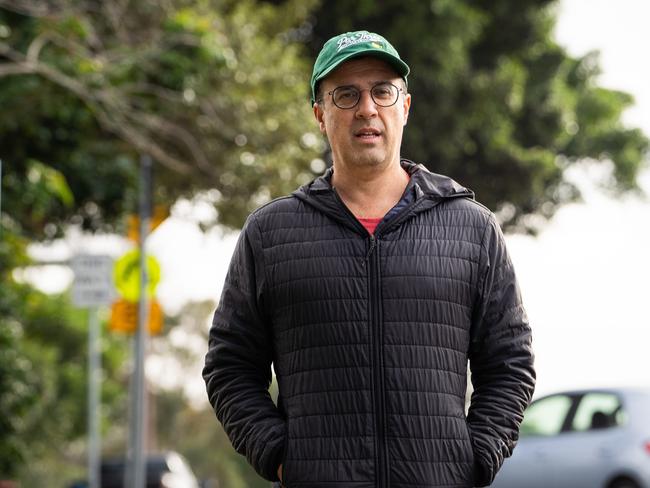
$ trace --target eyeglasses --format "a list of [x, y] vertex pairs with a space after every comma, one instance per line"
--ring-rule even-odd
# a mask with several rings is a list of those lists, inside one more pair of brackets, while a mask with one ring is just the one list
[[[404, 90], [389, 82], [380, 82], [369, 89], [371, 97], [374, 102], [377, 106], [386, 107], [394, 105], [398, 100], [400, 91]], [[340, 86], [326, 94], [332, 96], [333, 103], [340, 109], [352, 109], [359, 103], [361, 96], [361, 92], [366, 90], [361, 90], [353, 86]]]

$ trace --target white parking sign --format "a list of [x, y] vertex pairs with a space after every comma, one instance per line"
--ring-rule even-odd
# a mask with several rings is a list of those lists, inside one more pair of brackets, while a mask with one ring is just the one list
[[72, 266], [75, 276], [73, 284], [72, 297], [73, 302], [76, 306], [83, 307], [88, 307], [111, 304], [115, 297], [115, 292], [112, 279], [113, 265], [113, 261], [111, 257], [102, 255], [77, 255], [72, 260]]

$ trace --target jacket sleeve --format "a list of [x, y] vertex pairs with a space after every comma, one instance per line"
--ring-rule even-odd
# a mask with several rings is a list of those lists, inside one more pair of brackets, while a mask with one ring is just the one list
[[510, 456], [517, 440], [524, 411], [531, 401], [535, 383], [534, 359], [531, 343], [531, 333], [512, 264], [507, 252], [503, 235], [492, 215], [486, 227], [481, 250], [479, 286], [479, 296], [474, 310], [469, 354], [472, 385], [474, 389], [467, 417], [474, 453], [474, 486], [487, 486], [493, 481], [505, 458]]
[[273, 402], [268, 391], [271, 381], [272, 343], [270, 326], [262, 311], [261, 301], [263, 282], [263, 260], [260, 231], [252, 215], [242, 230], [227, 275], [222, 293], [209, 334], [209, 341], [203, 374], [210, 403], [236, 451], [246, 457], [248, 461], [261, 476], [270, 481], [278, 481], [277, 470], [283, 455], [285, 440], [285, 420]]

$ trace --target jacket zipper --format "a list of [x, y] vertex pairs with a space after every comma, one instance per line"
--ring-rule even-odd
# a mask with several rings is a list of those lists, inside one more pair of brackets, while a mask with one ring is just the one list
[[[377, 488], [389, 488], [389, 473], [388, 452], [386, 440], [385, 384], [383, 346], [384, 339], [383, 332], [383, 322], [381, 302], [381, 281], [378, 230], [388, 230], [400, 224], [409, 214], [413, 209], [420, 205], [421, 201], [415, 201], [404, 210], [386, 226], [381, 222], [375, 230], [375, 235], [369, 234], [369, 244], [365, 259], [367, 265], [369, 284], [369, 317], [373, 350], [373, 391], [374, 407], [376, 414], [375, 425], [377, 432], [377, 447], [375, 456]], [[338, 193], [334, 190], [334, 196], [348, 217], [351, 224], [360, 231], [368, 234], [366, 230], [343, 202]]]
[[383, 488], [388, 487], [388, 459], [385, 430], [385, 393], [384, 388], [385, 384], [384, 371], [383, 342], [383, 330], [381, 298], [379, 239], [371, 234], [369, 249], [367, 254], [369, 279], [369, 315], [373, 348], [373, 360], [374, 364], [373, 373], [373, 392], [377, 438], [376, 461], [377, 488]]

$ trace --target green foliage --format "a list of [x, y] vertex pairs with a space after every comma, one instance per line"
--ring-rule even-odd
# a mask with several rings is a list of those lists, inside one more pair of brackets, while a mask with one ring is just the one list
[[27, 448], [22, 436], [27, 429], [24, 420], [32, 404], [38, 401], [39, 392], [37, 388], [37, 379], [31, 370], [29, 361], [25, 357], [20, 345], [20, 329], [15, 323], [4, 321], [0, 325], [0, 392], [0, 410], [3, 414], [0, 418], [0, 478], [8, 478], [17, 475], [17, 467], [23, 463], [27, 455]]
[[551, 39], [555, 19], [554, 0], [536, 0], [479, 2], [472, 0], [433, 0], [429, 2], [367, 1], [359, 2], [340, 0], [336, 2], [322, 2], [314, 15], [313, 35], [309, 44], [313, 57], [329, 37], [345, 31], [365, 29], [382, 33], [393, 43], [412, 69], [408, 87], [413, 99], [409, 121], [404, 137], [402, 155], [426, 164], [432, 171], [448, 174], [476, 191], [478, 199], [499, 213], [506, 226], [527, 229], [531, 213], [550, 217], [559, 205], [578, 196], [577, 190], [563, 180], [563, 170], [570, 164], [587, 157], [614, 163], [613, 190], [636, 189], [635, 178], [648, 152], [648, 139], [638, 130], [624, 128], [620, 120], [622, 111], [633, 102], [629, 95], [597, 87], [598, 63], [593, 53], [577, 60], [570, 57]]
[[[3, 161], [0, 258], [2, 295], [0, 356], [13, 359], [2, 366], [0, 397], [6, 417], [0, 443], [4, 474], [19, 477], [26, 487], [62, 484], [70, 462], [83, 458], [85, 422], [85, 317], [74, 311], [66, 296], [48, 297], [14, 281], [12, 271], [29, 265], [25, 250], [28, 241], [59, 237], [70, 223], [88, 230], [119, 230], [122, 218], [135, 209], [139, 154], [149, 153], [155, 158], [155, 201], [170, 204], [180, 196], [190, 197], [205, 191], [218, 210], [220, 223], [237, 227], [253, 207], [292, 189], [312, 176], [308, 162], [320, 153], [306, 100], [308, 64], [302, 56], [303, 46], [285, 34], [305, 19], [313, 2], [291, 1], [282, 6], [258, 5], [254, 1], [152, 0], [141, 2], [104, 2], [64, 0], [51, 5], [40, 2], [1, 3], [0, 16], [0, 155]], [[104, 421], [116, 423], [104, 445], [120, 443], [115, 433], [125, 422], [123, 369], [125, 345], [115, 338], [105, 341]], [[38, 457], [38, 466], [27, 462]]]
[[[69, 467], [81, 458], [86, 430], [87, 408], [86, 396], [87, 380], [87, 313], [71, 306], [68, 295], [47, 295], [15, 280], [13, 270], [31, 264], [25, 252], [26, 241], [5, 226], [0, 244], [0, 412], [0, 477], [16, 477], [26, 486], [62, 485], [68, 478]], [[125, 418], [125, 379], [124, 362], [128, 352], [124, 338], [105, 335], [102, 340], [102, 358], [104, 377], [102, 387], [103, 419], [104, 428]], [[43, 191], [57, 192], [57, 185], [44, 187]]]
[[[170, 205], [179, 197], [209, 190], [222, 224], [238, 227], [250, 210], [273, 197], [286, 193], [312, 176], [309, 163], [319, 152], [303, 135], [316, 132], [309, 106], [305, 102], [309, 66], [302, 55], [303, 46], [285, 35], [307, 15], [313, 2], [289, 1], [280, 6], [260, 5], [251, 0], [221, 2], [184, 0], [111, 3], [64, 0], [46, 16], [26, 15], [38, 2], [27, 2], [17, 13], [0, 7], [0, 22], [9, 34], [0, 39], [0, 122], [0, 157], [6, 162], [2, 188], [10, 216], [23, 234], [38, 239], [60, 235], [66, 224], [77, 223], [90, 230], [113, 230], [121, 215], [134, 210], [138, 155], [147, 152], [155, 158], [156, 200]], [[34, 160], [64, 176], [72, 195], [42, 203], [34, 210], [17, 182], [26, 180]], [[42, 215], [48, 214], [47, 226]]]
[[[60, 484], [65, 481], [66, 466], [83, 454], [72, 441], [82, 440], [86, 434], [87, 410], [87, 312], [72, 307], [66, 295], [45, 295], [25, 285], [5, 280], [0, 305], [0, 355], [1, 359], [0, 375], [3, 434], [0, 438], [0, 451], [9, 453], [0, 457], [4, 464], [0, 466], [0, 471], [13, 475], [19, 474], [25, 486], [44, 486], [58, 479]], [[104, 375], [102, 386], [102, 420], [105, 427], [125, 417], [125, 382], [123, 366], [128, 346], [122, 338], [105, 335], [102, 340], [102, 363]], [[32, 459], [42, 459], [44, 463], [38, 466], [32, 463]], [[26, 469], [20, 469], [24, 462]]]
[[23, 434], [29, 429], [24, 420], [32, 404], [38, 400], [38, 379], [33, 372], [22, 345], [23, 330], [20, 322], [16, 321], [13, 313], [8, 313], [14, 303], [12, 289], [5, 284], [11, 279], [11, 271], [15, 265], [26, 263], [27, 258], [24, 252], [24, 241], [4, 230], [0, 244], [0, 282], [2, 287], [0, 295], [0, 413], [0, 479], [14, 477], [25, 458], [27, 449]]

